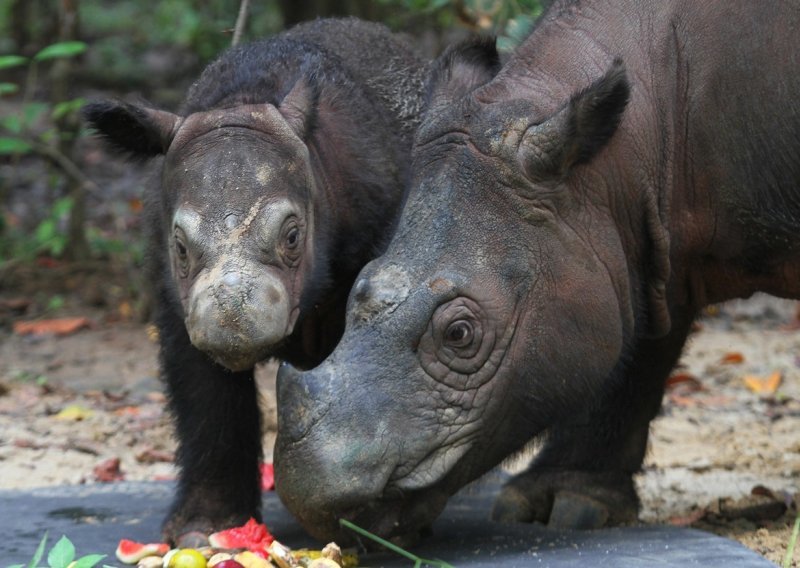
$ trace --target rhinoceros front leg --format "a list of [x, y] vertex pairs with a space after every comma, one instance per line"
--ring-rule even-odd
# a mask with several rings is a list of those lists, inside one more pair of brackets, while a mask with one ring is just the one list
[[666, 379], [678, 360], [690, 328], [689, 318], [684, 323], [673, 322], [673, 328], [669, 335], [657, 340], [643, 340], [634, 354], [624, 376], [615, 389], [580, 416], [549, 430], [545, 445], [527, 470], [511, 479], [503, 488], [495, 503], [492, 513], [493, 519], [501, 521], [541, 522], [556, 528], [595, 528], [632, 522], [637, 519], [639, 504], [632, 477], [640, 469], [646, 450], [650, 422], [657, 414], [661, 404]]
[[259, 463], [262, 454], [261, 437], [261, 421], [256, 384], [251, 371], [233, 373], [214, 363], [203, 353], [192, 346], [182, 321], [174, 309], [165, 308], [159, 318], [162, 370], [166, 379], [169, 403], [175, 426], [178, 444], [176, 461], [179, 469], [177, 494], [162, 528], [166, 540], [184, 548], [207, 544], [207, 537], [211, 532], [240, 525], [252, 517], [260, 520], [261, 514]]

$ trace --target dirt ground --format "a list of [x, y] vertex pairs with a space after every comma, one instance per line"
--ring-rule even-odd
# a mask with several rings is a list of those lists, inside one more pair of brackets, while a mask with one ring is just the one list
[[[649, 523], [670, 523], [695, 527], [732, 537], [774, 562], [782, 563], [797, 510], [800, 475], [800, 342], [797, 303], [759, 295], [751, 300], [732, 302], [710, 310], [699, 323], [664, 400], [662, 413], [652, 426], [651, 448], [638, 484], [643, 500], [642, 521]], [[89, 326], [67, 336], [23, 336], [12, 332], [12, 323], [31, 317], [22, 302], [8, 294], [0, 295], [0, 489], [27, 488], [50, 485], [106, 482], [121, 478], [129, 480], [169, 479], [175, 475], [172, 459], [175, 446], [158, 377], [157, 350], [152, 328], [78, 305], [67, 305], [54, 315], [88, 317]], [[258, 370], [269, 431], [264, 438], [268, 458], [274, 437], [274, 364]], [[778, 371], [780, 384], [767, 380]], [[792, 566], [800, 566], [797, 552]]]

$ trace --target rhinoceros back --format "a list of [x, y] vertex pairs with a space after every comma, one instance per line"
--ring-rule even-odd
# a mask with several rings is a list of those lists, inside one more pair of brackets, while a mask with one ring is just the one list
[[[409, 144], [419, 119], [427, 67], [402, 37], [392, 33], [383, 25], [351, 18], [317, 20], [301, 24], [276, 36], [229, 49], [207, 67], [190, 89], [182, 109], [183, 114], [239, 104], [278, 103], [300, 77], [312, 78], [322, 85], [335, 86], [351, 107], [367, 113], [377, 110], [399, 136]], [[373, 104], [363, 105], [358, 101], [364, 97]]]
[[[422, 104], [422, 94], [426, 79], [427, 67], [402, 35], [393, 34], [382, 24], [363, 21], [353, 17], [331, 20], [318, 20], [298, 25], [286, 34], [290, 37], [306, 40], [318, 44], [341, 58], [350, 72], [380, 100], [392, 113], [393, 117], [406, 137], [411, 137], [419, 122]], [[366, 44], [370, 49], [363, 49]]]

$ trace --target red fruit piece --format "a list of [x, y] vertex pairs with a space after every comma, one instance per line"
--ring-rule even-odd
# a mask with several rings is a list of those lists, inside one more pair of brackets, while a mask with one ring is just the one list
[[209, 536], [209, 542], [212, 547], [226, 549], [245, 549], [255, 552], [265, 552], [274, 539], [264, 524], [258, 522], [251, 517], [244, 525], [226, 530], [214, 533]]
[[274, 489], [274, 469], [272, 463], [263, 463], [260, 465], [261, 479], [261, 487], [262, 491], [269, 491]]
[[157, 555], [158, 556], [164, 556], [170, 549], [169, 545], [164, 543], [154, 543], [144, 544], [129, 540], [121, 539], [115, 553], [117, 558], [122, 562], [126, 564], [135, 564], [144, 557]]
[[224, 560], [219, 562], [214, 565], [214, 568], [245, 568], [242, 564], [237, 561], [233, 559]]

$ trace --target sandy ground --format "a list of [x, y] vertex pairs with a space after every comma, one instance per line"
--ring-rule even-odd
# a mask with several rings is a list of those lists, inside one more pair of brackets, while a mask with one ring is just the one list
[[[651, 449], [638, 483], [643, 502], [642, 521], [689, 525], [733, 537], [776, 563], [782, 563], [795, 515], [800, 483], [800, 339], [796, 303], [760, 296], [748, 301], [733, 302], [712, 310], [699, 323], [664, 400], [662, 413], [652, 426]], [[172, 459], [175, 446], [158, 375], [155, 344], [147, 325], [105, 322], [101, 312], [90, 317], [93, 326], [68, 336], [33, 338], [11, 334], [8, 316], [0, 330], [0, 489], [25, 488], [61, 484], [97, 483], [123, 476], [128, 480], [168, 479], [175, 475]], [[264, 438], [268, 456], [274, 439], [274, 365], [268, 365], [258, 371], [269, 431]], [[773, 392], [763, 383], [745, 383], [744, 376], [766, 377], [778, 371], [782, 380]], [[791, 566], [800, 566], [800, 552]]]

